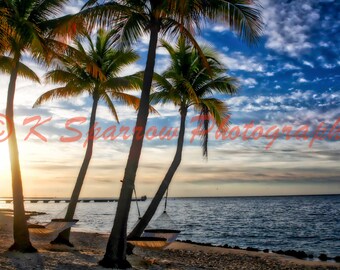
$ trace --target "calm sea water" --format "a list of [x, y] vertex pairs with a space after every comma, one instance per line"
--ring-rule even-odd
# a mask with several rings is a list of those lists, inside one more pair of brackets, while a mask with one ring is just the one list
[[[167, 211], [173, 222], [175, 227], [182, 231], [179, 239], [223, 245], [236, 245], [244, 248], [249, 246], [261, 249], [267, 248], [271, 250], [288, 249], [303, 250], [308, 253], [318, 255], [323, 252], [331, 256], [340, 256], [340, 196], [290, 196], [288, 197], [258, 197], [216, 198], [169, 198]], [[79, 203], [76, 215], [80, 221], [73, 230], [92, 232], [101, 232], [106, 233], [110, 232], [117, 203], [92, 203]], [[67, 203], [39, 203], [33, 204], [26, 202], [26, 210], [46, 212], [46, 215], [34, 217], [34, 221], [46, 222], [53, 218], [63, 216], [67, 208]], [[133, 226], [138, 218], [137, 209], [133, 201], [129, 221], [129, 229]], [[142, 213], [146, 208], [151, 199], [138, 203]], [[13, 205], [0, 202], [0, 208], [8, 208]], [[156, 217], [160, 215], [165, 206], [161, 205]], [[150, 223], [157, 228], [157, 220]]]

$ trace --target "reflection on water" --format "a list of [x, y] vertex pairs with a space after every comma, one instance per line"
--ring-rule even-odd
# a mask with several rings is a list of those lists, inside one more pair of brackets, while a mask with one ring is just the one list
[[[233, 246], [247, 247], [249, 246], [263, 249], [267, 248], [272, 250], [287, 249], [303, 250], [314, 255], [325, 253], [331, 256], [340, 255], [340, 196], [296, 196], [292, 197], [250, 197], [228, 198], [184, 198], [168, 199], [168, 213], [181, 231], [179, 239], [201, 242], [208, 242], [221, 245], [227, 244]], [[111, 228], [117, 203], [78, 203], [76, 216], [80, 220], [74, 230], [109, 233]], [[34, 217], [34, 221], [46, 222], [55, 217], [61, 217], [65, 214], [67, 203], [32, 203], [26, 202], [26, 210], [44, 212], [48, 214]], [[130, 228], [134, 225], [138, 217], [136, 206], [132, 203], [128, 227]], [[150, 200], [138, 203], [143, 214]], [[10, 208], [11, 204], [0, 203], [0, 208]], [[163, 210], [163, 204], [155, 216], [159, 216]]]

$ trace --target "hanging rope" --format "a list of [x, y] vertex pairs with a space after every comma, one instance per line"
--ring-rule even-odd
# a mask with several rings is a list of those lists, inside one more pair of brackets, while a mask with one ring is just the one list
[[135, 188], [135, 186], [133, 190], [134, 190], [135, 199], [138, 213], [138, 219], [141, 219], [140, 209], [139, 208], [137, 196]]
[[[135, 199], [136, 204], [138, 213], [138, 220], [141, 219], [140, 208], [139, 210], [138, 200], [135, 187], [134, 185], [133, 188]], [[121, 180], [119, 181], [123, 183], [124, 180]]]
[[168, 190], [167, 188], [165, 199], [165, 204], [163, 213], [166, 213], [167, 204], [168, 196]]
[[[149, 248], [162, 249], [176, 240], [177, 237], [181, 230], [170, 229], [175, 226], [175, 225], [166, 212], [167, 207], [168, 193], [168, 189], [166, 190], [165, 199], [164, 212], [155, 220], [155, 224], [159, 223], [158, 229], [148, 229], [144, 230], [142, 237], [139, 237], [135, 239], [129, 239], [128, 242], [133, 245], [144, 248]], [[137, 198], [135, 189], [134, 188], [135, 197]], [[138, 213], [139, 212], [138, 203], [137, 204]]]

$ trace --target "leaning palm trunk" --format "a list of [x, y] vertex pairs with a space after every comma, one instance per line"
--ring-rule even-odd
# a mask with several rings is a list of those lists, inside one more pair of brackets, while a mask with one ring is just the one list
[[126, 246], [127, 224], [134, 184], [142, 148], [149, 110], [150, 100], [150, 93], [155, 63], [158, 34], [160, 29], [159, 22], [156, 21], [151, 27], [150, 39], [146, 66], [144, 74], [142, 92], [140, 101], [140, 105], [137, 116], [135, 131], [130, 149], [119, 198], [113, 226], [107, 245], [105, 254], [103, 259], [98, 264], [107, 268], [118, 268], [123, 269], [131, 267], [130, 263], [126, 259]]
[[11, 166], [12, 181], [13, 203], [14, 216], [13, 225], [13, 231], [14, 243], [9, 249], [22, 252], [35, 252], [37, 251], [32, 245], [29, 238], [29, 233], [25, 213], [23, 195], [22, 179], [21, 174], [17, 141], [15, 128], [14, 121], [14, 99], [16, 84], [16, 80], [18, 72], [19, 62], [20, 57], [16, 55], [13, 61], [14, 65], [11, 73], [7, 100], [6, 115], [9, 121], [7, 126], [8, 134], [10, 135], [8, 140], [9, 146], [9, 151]]
[[[154, 215], [164, 195], [170, 184], [173, 177], [179, 166], [181, 162], [183, 146], [184, 142], [185, 126], [186, 117], [187, 113], [187, 107], [182, 107], [180, 111], [181, 113], [181, 118], [179, 135], [177, 143], [177, 149], [173, 160], [161, 184], [145, 213], [138, 222], [137, 224], [127, 237], [129, 238], [140, 237]], [[132, 251], [130, 248], [128, 251]]]
[[[65, 217], [65, 221], [72, 221], [83, 184], [87, 171], [92, 155], [93, 151], [94, 137], [94, 127], [99, 96], [93, 93], [93, 102], [91, 115], [88, 136], [88, 142], [86, 151], [84, 159], [80, 170], [77, 179], [68, 207]], [[64, 244], [70, 246], [74, 246], [69, 242], [71, 228], [69, 228], [59, 233], [56, 239], [51, 242], [51, 244]]]

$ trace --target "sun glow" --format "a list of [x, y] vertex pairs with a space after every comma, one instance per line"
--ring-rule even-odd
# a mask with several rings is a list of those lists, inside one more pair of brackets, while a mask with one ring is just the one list
[[11, 191], [10, 174], [10, 164], [8, 150], [8, 146], [6, 142], [0, 142], [0, 197], [3, 196], [10, 196]]
[[7, 143], [3, 142], [1, 142], [0, 145], [0, 169], [1, 175], [7, 170], [8, 170], [10, 165], [8, 151], [8, 147]]

